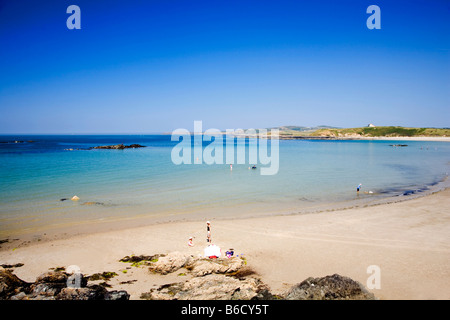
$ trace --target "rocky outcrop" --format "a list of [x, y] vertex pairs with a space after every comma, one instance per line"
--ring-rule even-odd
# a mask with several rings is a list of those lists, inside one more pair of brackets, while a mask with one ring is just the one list
[[84, 150], [103, 149], [113, 149], [118, 150], [139, 148], [143, 148], [147, 147], [139, 144], [123, 145], [125, 144], [118, 144], [116, 145], [109, 145], [99, 146], [84, 148], [66, 148], [62, 150], [69, 151]]
[[255, 276], [255, 272], [245, 265], [245, 260], [236, 257], [230, 258], [208, 259], [178, 252], [173, 252], [163, 256], [148, 265], [151, 272], [166, 275], [183, 269], [183, 275], [190, 276], [187, 281], [163, 285], [141, 295], [141, 299], [156, 300], [239, 300], [262, 299], [271, 299], [272, 297], [267, 287], [260, 279]]
[[224, 274], [211, 274], [201, 277], [195, 277], [187, 281], [165, 285], [159, 287], [141, 295], [141, 299], [156, 300], [269, 300], [277, 299], [290, 300], [374, 300], [375, 296], [367, 291], [362, 285], [352, 279], [335, 274], [333, 275], [320, 278], [309, 278], [305, 280], [298, 285], [292, 287], [285, 295], [276, 296], [269, 292], [269, 288], [257, 277], [238, 278]]
[[123, 290], [119, 291], [107, 291], [103, 286], [97, 285], [92, 286], [83, 288], [66, 288], [62, 289], [60, 293], [56, 297], [57, 300], [128, 300], [130, 296], [127, 292]]
[[154, 259], [155, 255], [148, 258], [153, 258], [153, 262], [148, 263], [150, 271], [164, 275], [174, 272], [184, 267], [192, 276], [197, 277], [213, 274], [229, 274], [238, 272], [238, 270], [242, 269], [245, 264], [245, 260], [235, 257], [229, 259], [227, 258], [212, 259], [195, 257], [189, 254], [185, 254], [178, 252], [173, 252], [166, 255], [159, 255], [158, 259]]
[[125, 145], [123, 144], [117, 144], [119, 145], [115, 145], [97, 146], [92, 148], [95, 149], [120, 149], [137, 148], [141, 148], [145, 147], [145, 146], [138, 144]]
[[194, 277], [199, 277], [211, 274], [235, 274], [244, 267], [244, 260], [237, 258], [233, 258], [229, 259], [225, 258], [226, 259], [196, 259], [192, 261], [186, 265], [186, 270], [187, 268]]
[[289, 300], [372, 300], [376, 297], [369, 292], [359, 283], [349, 278], [336, 274], [319, 278], [309, 278], [294, 286], [284, 294], [277, 296], [272, 294], [267, 286], [263, 283], [254, 270], [246, 265], [246, 261], [240, 258], [206, 259], [175, 252], [169, 254], [155, 262], [150, 264], [149, 270], [165, 275], [183, 268], [190, 277], [187, 281], [168, 284], [153, 289], [141, 295], [141, 299], [158, 300], [256, 300], [284, 299]]
[[193, 256], [188, 254], [184, 254], [179, 252], [173, 252], [165, 256], [161, 256], [156, 262], [150, 264], [149, 270], [163, 275], [174, 272], [183, 267], [192, 263], [194, 260]]
[[229, 276], [217, 274], [210, 274], [205, 276], [193, 278], [187, 281], [161, 286], [141, 295], [141, 299], [154, 300], [242, 300], [250, 300], [254, 299], [267, 300], [273, 298], [267, 287], [258, 278], [239, 279]]
[[0, 300], [128, 300], [130, 296], [126, 291], [108, 291], [103, 286], [97, 285], [87, 285], [88, 279], [80, 274], [80, 282], [81, 284], [79, 288], [72, 288], [67, 286], [68, 280], [71, 275], [61, 271], [49, 271], [39, 276], [34, 283], [28, 283], [20, 279], [10, 271], [0, 267]]
[[[213, 259], [208, 259], [179, 252], [173, 252], [165, 255], [161, 254], [151, 255], [127, 256], [119, 261], [126, 263], [131, 263], [131, 267], [148, 268], [150, 272], [159, 274], [163, 277], [168, 274], [177, 275], [183, 280], [179, 282], [165, 284], [141, 294], [140, 299], [157, 300], [269, 300], [275, 299], [298, 300], [372, 300], [377, 298], [361, 284], [349, 278], [336, 274], [318, 278], [309, 278], [292, 287], [282, 295], [274, 295], [251, 267], [247, 266], [246, 260], [238, 257]], [[108, 291], [103, 284], [89, 284], [90, 281], [103, 280], [107, 281], [118, 274], [114, 272], [106, 272], [85, 276], [79, 274], [79, 284], [77, 288], [73, 288], [68, 283], [72, 276], [60, 268], [45, 273], [39, 276], [34, 283], [29, 283], [22, 280], [5, 268], [0, 267], [0, 300], [127, 300], [131, 297], [125, 290]]]
[[29, 288], [29, 284], [24, 281], [20, 279], [10, 271], [0, 266], [0, 299], [8, 299], [24, 290], [26, 290]]
[[285, 295], [285, 299], [290, 300], [371, 300], [376, 299], [374, 295], [366, 290], [364, 286], [357, 282], [347, 277], [341, 276], [337, 274], [332, 275], [319, 278], [308, 278], [299, 284], [292, 287]]

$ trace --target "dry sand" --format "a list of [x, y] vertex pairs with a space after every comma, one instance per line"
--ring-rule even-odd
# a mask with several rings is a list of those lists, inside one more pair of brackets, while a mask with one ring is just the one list
[[450, 137], [442, 136], [432, 137], [434, 136], [417, 136], [415, 137], [370, 137], [372, 138], [366, 137], [361, 137], [362, 140], [378, 140], [393, 141], [391, 140], [398, 141], [433, 141], [446, 142], [450, 142]]
[[[362, 208], [357, 208], [327, 212], [286, 216], [275, 216], [236, 220], [211, 220], [213, 242], [221, 247], [223, 252], [231, 247], [235, 249], [235, 253], [246, 257], [249, 265], [255, 269], [273, 293], [282, 293], [291, 286], [311, 276], [320, 277], [336, 273], [349, 277], [366, 285], [368, 277], [367, 268], [373, 264], [380, 268], [380, 289], [370, 289], [379, 299], [450, 299], [450, 189], [430, 195], [407, 201]], [[106, 271], [114, 271], [119, 275], [109, 281], [113, 289], [125, 289], [131, 294], [131, 299], [139, 299], [140, 294], [158, 285], [185, 280], [185, 276], [173, 275], [161, 276], [150, 274], [146, 268], [133, 267], [118, 260], [127, 255], [149, 255], [174, 251], [189, 252], [195, 255], [201, 254], [206, 244], [206, 221], [192, 222], [172, 222], [105, 232], [87, 234], [49, 241], [33, 242], [28, 245], [13, 248], [14, 244], [3, 244], [0, 253], [0, 264], [25, 263], [22, 267], [15, 268], [13, 272], [25, 281], [34, 281], [36, 277], [50, 268], [77, 265], [85, 275]], [[187, 247], [188, 236], [194, 236], [194, 247]]]

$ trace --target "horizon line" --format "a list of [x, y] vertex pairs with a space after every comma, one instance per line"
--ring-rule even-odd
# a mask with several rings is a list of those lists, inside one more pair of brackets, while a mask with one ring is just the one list
[[[153, 132], [118, 132], [114, 133], [110, 132], [96, 132], [98, 133], [90, 132], [66, 133], [58, 132], [36, 133], [28, 133], [24, 132], [12, 133], [0, 133], [0, 134], [5, 136], [10, 135], [166, 135], [171, 134], [175, 129], [170, 132], [169, 131]], [[325, 125], [310, 126], [290, 125], [282, 125], [278, 126], [263, 128], [261, 129], [275, 129], [283, 127], [295, 127], [310, 128], [327, 127], [335, 129], [344, 129], [363, 128], [369, 126], [351, 127], [340, 127]], [[444, 129], [450, 129], [450, 126], [446, 127], [435, 127], [431, 126], [419, 127], [401, 126], [397, 125], [382, 125], [374, 127], [389, 127], [412, 128], [421, 128]], [[230, 129], [218, 129], [222, 132]], [[194, 130], [190, 133], [195, 133]], [[248, 129], [242, 129], [247, 130]]]

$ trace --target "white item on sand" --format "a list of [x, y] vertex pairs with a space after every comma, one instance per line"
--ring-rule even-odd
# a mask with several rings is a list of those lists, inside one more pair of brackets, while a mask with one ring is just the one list
[[71, 200], [76, 201], [80, 199], [79, 197], [75, 195], [75, 196], [72, 197]]
[[204, 249], [204, 256], [207, 257], [215, 257], [220, 258], [221, 254], [221, 248], [216, 245], [210, 245]]

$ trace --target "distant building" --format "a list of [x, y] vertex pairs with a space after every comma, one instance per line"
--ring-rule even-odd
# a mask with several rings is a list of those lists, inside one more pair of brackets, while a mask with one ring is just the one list
[[370, 124], [366, 127], [376, 127], [374, 126], [376, 125]]

